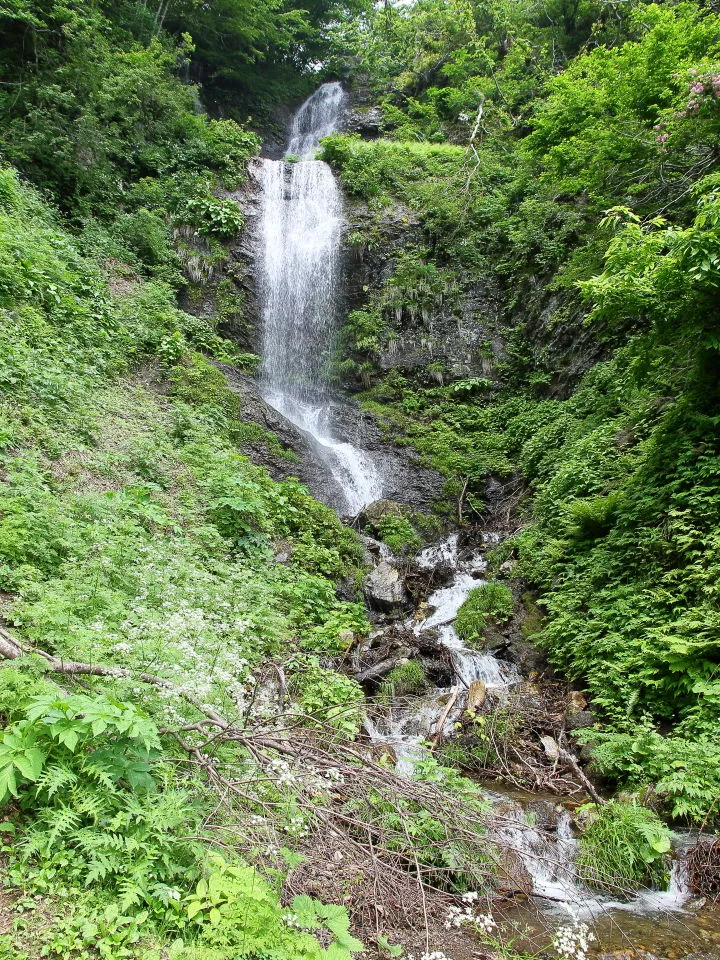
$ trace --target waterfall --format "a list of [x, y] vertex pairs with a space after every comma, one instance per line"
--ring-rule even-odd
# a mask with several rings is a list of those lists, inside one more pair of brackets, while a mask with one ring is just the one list
[[342, 298], [343, 275], [340, 249], [344, 224], [341, 193], [329, 165], [312, 158], [321, 138], [337, 130], [344, 109], [345, 95], [338, 82], [322, 85], [299, 109], [293, 119], [284, 161], [262, 160], [257, 171], [262, 193], [257, 275], [261, 304], [263, 337], [261, 387], [265, 400], [289, 421], [305, 432], [345, 495], [346, 509], [353, 514], [382, 495], [379, 472], [368, 453], [335, 436], [331, 424], [332, 394], [328, 381]]

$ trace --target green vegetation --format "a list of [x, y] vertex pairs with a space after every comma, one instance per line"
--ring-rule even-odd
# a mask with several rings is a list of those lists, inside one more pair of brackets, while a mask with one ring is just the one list
[[[4, 168], [0, 220], [0, 376], [4, 389], [1, 438], [0, 545], [4, 621], [19, 632], [30, 652], [0, 668], [0, 711], [6, 725], [0, 744], [0, 798], [6, 814], [8, 877], [28, 895], [48, 898], [49, 914], [38, 918], [36, 944], [48, 956], [108, 956], [149, 956], [164, 943], [183, 938], [187, 956], [237, 956], [238, 937], [251, 936], [279, 957], [326, 956], [309, 931], [327, 926], [338, 938], [333, 956], [349, 958], [346, 914], [317, 906], [314, 924], [278, 928], [280, 907], [276, 870], [258, 872], [251, 847], [232, 855], [225, 871], [228, 912], [189, 915], [188, 898], [196, 885], [216, 883], [207, 855], [216, 825], [207, 825], [214, 797], [209, 779], [178, 758], [178, 745], [169, 731], [197, 723], [200, 706], [233, 717], [246, 710], [266, 662], [280, 656], [310, 725], [326, 719], [349, 734], [356, 730], [360, 692], [353, 680], [312, 666], [316, 657], [344, 650], [344, 635], [368, 629], [361, 605], [336, 600], [335, 580], [353, 575], [361, 554], [355, 536], [293, 480], [278, 484], [236, 448], [247, 439], [238, 396], [229, 390], [221, 373], [198, 348], [228, 360], [236, 355], [208, 324], [177, 309], [171, 287], [157, 279], [116, 282], [123, 268], [91, 260], [36, 193]], [[46, 658], [31, 652], [35, 646], [60, 662], [84, 661], [105, 671], [82, 688], [68, 675], [58, 687]], [[247, 754], [226, 747], [224, 760], [247, 765]], [[291, 555], [286, 563], [274, 562], [276, 541]], [[27, 949], [20, 922], [13, 950]], [[329, 699], [310, 693], [315, 678]], [[279, 823], [293, 824], [290, 802]]]
[[[263, 119], [325, 77], [353, 73], [381, 106], [383, 137], [331, 136], [323, 150], [367, 224], [347, 238], [357, 262], [391, 252], [348, 318], [337, 366], [387, 434], [443, 473], [460, 522], [484, 523], [489, 479], [513, 479], [517, 486], [502, 507], [520, 522], [490, 562], [526, 585], [533, 633], [560, 675], [589, 692], [597, 724], [583, 733], [597, 771], [649, 796], [667, 817], [708, 825], [720, 817], [720, 682], [718, 674], [720, 483], [717, 290], [720, 286], [720, 16], [698, 3], [424, 0], [400, 5], [284, 1], [7, 0], [0, 8], [0, 789], [3, 874], [17, 910], [11, 930], [0, 938], [0, 954], [20, 960], [121, 958], [349, 960], [363, 948], [350, 929], [378, 888], [399, 903], [418, 876], [451, 893], [492, 890], [492, 861], [480, 821], [487, 805], [477, 787], [430, 756], [417, 761], [414, 779], [401, 780], [360, 754], [364, 692], [339, 664], [370, 628], [361, 599], [362, 553], [357, 537], [295, 480], [275, 481], [245, 453], [263, 443], [274, 456], [290, 457], [278, 439], [243, 417], [243, 399], [228, 388], [221, 362], [256, 370], [242, 287], [227, 250], [244, 223], [235, 195], [260, 144], [247, 113]], [[581, 842], [579, 869], [589, 884], [630, 889], [666, 880], [668, 836], [656, 813], [615, 800], [593, 812]], [[502, 767], [522, 720], [504, 709], [465, 718], [458, 737], [439, 748], [446, 760], [475, 771]], [[513, 616], [513, 592], [492, 581], [471, 592], [457, 619], [458, 633], [470, 645]], [[416, 552], [434, 520], [399, 509], [379, 518], [373, 531], [398, 555]], [[380, 696], [420, 694], [427, 683], [421, 663], [409, 661], [390, 672]], [[428, 361], [392, 370], [388, 359], [411, 330]], [[465, 340], [461, 358], [443, 354], [443, 325]], [[324, 858], [328, 892], [318, 899], [310, 867]]]
[[669, 833], [656, 814], [645, 807], [618, 801], [612, 801], [602, 807], [591, 809], [591, 821], [580, 837], [580, 850], [577, 862], [579, 875], [584, 882], [599, 888], [623, 889], [629, 893], [643, 886], [655, 886], [664, 890], [668, 879], [670, 840]]
[[377, 523], [377, 535], [390, 549], [394, 553], [410, 552], [417, 551], [421, 545], [421, 541], [408, 517], [388, 513]]
[[427, 683], [423, 666], [418, 660], [409, 660], [406, 662], [395, 666], [386, 677], [381, 686], [380, 696], [384, 699], [390, 699], [395, 696], [419, 695], [425, 688]]
[[[597, 768], [632, 787], [654, 785], [669, 815], [701, 822], [718, 817], [716, 765], [701, 765], [718, 740], [718, 541], [720, 492], [717, 295], [720, 284], [718, 137], [720, 126], [720, 17], [698, 4], [629, 3], [617, 17], [607, 4], [471, 4], [424, 0], [409, 7], [385, 8], [340, 32], [367, 70], [383, 107], [385, 137], [367, 142], [345, 134], [325, 140], [325, 157], [335, 166], [349, 195], [366, 204], [373, 216], [365, 246], [382, 244], [383, 223], [412, 220], [403, 249], [389, 248], [395, 274], [369, 288], [366, 303], [350, 316], [347, 369], [364, 391], [363, 403], [397, 442], [411, 444], [447, 477], [447, 490], [468, 520], [482, 516], [488, 477], [521, 477], [526, 490], [521, 530], [498, 551], [497, 561], [516, 559], [514, 574], [530, 585], [543, 620], [535, 634], [559, 673], [589, 690], [601, 729], [592, 732]], [[443, 360], [437, 329], [451, 328], [461, 302], [480, 304], [472, 363], [482, 374], [454, 373]], [[440, 354], [416, 368], [388, 369], [393, 347], [412, 328]], [[477, 293], [480, 279], [488, 288], [488, 310]]]
[[501, 624], [511, 619], [513, 610], [513, 593], [507, 585], [489, 581], [471, 590], [459, 610], [455, 624], [458, 635], [467, 643], [477, 646], [482, 645], [484, 632], [489, 623]]

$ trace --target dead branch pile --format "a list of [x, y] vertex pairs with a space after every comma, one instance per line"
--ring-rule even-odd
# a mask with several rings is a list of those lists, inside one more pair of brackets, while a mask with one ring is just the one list
[[720, 837], [705, 841], [701, 841], [688, 852], [686, 856], [689, 883], [693, 892], [709, 899], [713, 902], [720, 902]]
[[[288, 708], [271, 717], [230, 721], [196, 699], [179, 691], [200, 717], [179, 728], [162, 728], [161, 735], [174, 738], [181, 749], [176, 761], [202, 776], [215, 795], [214, 809], [198, 839], [241, 856], [269, 875], [288, 875], [283, 893], [288, 901], [297, 893], [305, 893], [347, 906], [357, 931], [364, 934], [399, 926], [416, 930], [440, 927], [456, 892], [473, 888], [490, 901], [497, 886], [515, 890], [519, 884], [501, 882], [512, 876], [517, 853], [506, 840], [501, 847], [491, 834], [503, 819], [492, 815], [482, 793], [466, 783], [449, 783], [442, 771], [431, 766], [424, 778], [408, 779], [372, 757], [371, 751], [354, 741], [342, 739], [325, 717], [294, 714]], [[120, 668], [63, 660], [34, 648], [52, 670], [72, 682], [78, 678], [129, 678], [166, 689], [172, 685], [164, 678]], [[0, 627], [0, 656], [19, 661], [27, 649]]]
[[[231, 722], [189, 695], [181, 693], [201, 717], [179, 729], [163, 728], [161, 734], [174, 737], [182, 749], [177, 761], [204, 775], [218, 798], [205, 826], [205, 841], [240, 854], [265, 871], [290, 869], [285, 895], [306, 892], [347, 905], [359, 929], [381, 929], [388, 925], [422, 928], [442, 916], [456, 889], [475, 889], [491, 895], [493, 874], [500, 857], [488, 835], [484, 800], [477, 792], [448, 789], [441, 775], [422, 781], [408, 779], [372, 759], [369, 751], [352, 741], [342, 739], [325, 718], [284, 712], [274, 717]], [[168, 681], [152, 674], [61, 659], [36, 649], [29, 651], [5, 630], [0, 629], [0, 656], [17, 661], [28, 651], [44, 657], [50, 669], [72, 682], [76, 678], [129, 678], [168, 689]]]
[[471, 772], [482, 777], [499, 779], [517, 788], [569, 796], [589, 793], [595, 800], [599, 799], [568, 746], [566, 727], [567, 690], [563, 685], [546, 683], [543, 687], [530, 690], [524, 685], [500, 700], [488, 697], [480, 717], [462, 716], [462, 730], [444, 749], [451, 751], [454, 759]]
[[[219, 843], [227, 843], [253, 861], [260, 853], [265, 865], [281, 869], [289, 848], [303, 859], [289, 873], [286, 889], [288, 896], [301, 892], [346, 904], [360, 927], [380, 930], [388, 924], [418, 927], [443, 916], [457, 886], [490, 892], [498, 855], [487, 833], [487, 823], [481, 797], [449, 792], [442, 783], [406, 779], [387, 766], [375, 762], [356, 743], [339, 739], [326, 729], [308, 731], [299, 725], [309, 718], [286, 715], [269, 724], [227, 729], [197, 748], [184, 744], [192, 762], [201, 764], [222, 800], [207, 828]], [[234, 741], [244, 749], [237, 763], [217, 760], [217, 747]]]

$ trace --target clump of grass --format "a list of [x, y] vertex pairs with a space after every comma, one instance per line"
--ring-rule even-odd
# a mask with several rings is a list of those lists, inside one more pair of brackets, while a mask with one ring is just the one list
[[383, 542], [396, 554], [418, 550], [422, 544], [409, 519], [405, 515], [399, 514], [387, 513], [376, 525], [378, 535]]
[[663, 889], [667, 886], [670, 844], [669, 830], [652, 810], [628, 802], [612, 801], [600, 808], [591, 808], [593, 818], [581, 838], [577, 863], [578, 875], [583, 882], [597, 888], [630, 891], [646, 886], [654, 886]]
[[504, 584], [488, 582], [470, 591], [459, 611], [455, 623], [455, 629], [464, 642], [477, 645], [482, 641], [485, 629], [490, 622], [505, 623], [512, 617], [513, 607], [513, 597], [510, 588]]
[[422, 692], [426, 685], [425, 670], [419, 661], [410, 660], [405, 663], [397, 665], [388, 675], [381, 685], [379, 694], [381, 699], [390, 700], [393, 696], [416, 695]]

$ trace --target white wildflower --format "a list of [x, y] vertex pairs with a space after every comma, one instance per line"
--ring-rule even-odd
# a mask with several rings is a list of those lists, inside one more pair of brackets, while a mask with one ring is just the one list
[[556, 931], [553, 941], [553, 947], [561, 960], [587, 960], [587, 954], [590, 943], [596, 939], [594, 934], [589, 930], [589, 926], [574, 917], [573, 923], [559, 927]]

